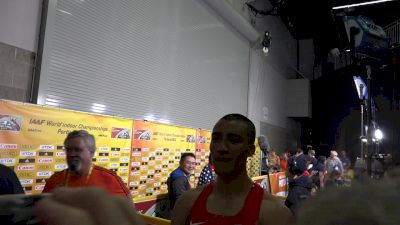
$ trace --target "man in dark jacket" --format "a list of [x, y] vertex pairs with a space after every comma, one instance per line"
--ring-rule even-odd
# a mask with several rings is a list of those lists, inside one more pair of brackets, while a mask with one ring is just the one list
[[167, 181], [168, 189], [168, 193], [170, 204], [171, 211], [174, 207], [175, 203], [177, 200], [182, 194], [190, 189], [189, 179], [189, 175], [194, 172], [195, 164], [195, 155], [192, 153], [183, 153], [181, 156], [180, 162], [180, 166], [172, 172], [171, 173]]
[[288, 161], [289, 172], [292, 176], [289, 182], [289, 192], [287, 197], [285, 201], [285, 204], [295, 215], [297, 211], [301, 202], [306, 199], [310, 197], [311, 193], [312, 185], [312, 181], [310, 177], [304, 175], [304, 172], [307, 168], [307, 159], [305, 155], [301, 155], [291, 157]]
[[11, 194], [23, 194], [24, 192], [19, 180], [14, 171], [10, 168], [4, 165], [0, 164], [0, 195]]

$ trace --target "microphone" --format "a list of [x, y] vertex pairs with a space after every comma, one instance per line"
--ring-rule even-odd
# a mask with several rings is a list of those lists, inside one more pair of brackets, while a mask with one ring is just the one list
[[267, 136], [261, 135], [258, 138], [258, 143], [262, 152], [265, 154], [263, 155], [267, 155], [269, 151], [270, 147], [269, 143], [266, 137]]

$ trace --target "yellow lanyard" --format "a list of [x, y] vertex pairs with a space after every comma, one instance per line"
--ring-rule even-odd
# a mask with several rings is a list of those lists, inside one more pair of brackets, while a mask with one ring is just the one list
[[[86, 179], [84, 185], [85, 186], [86, 186], [91, 176], [93, 167], [93, 164], [92, 164], [89, 170], [89, 172], [87, 176], [86, 175]], [[69, 168], [66, 172], [66, 174], [67, 172], [65, 181], [64, 186], [67, 187], [68, 187], [68, 185], [70, 178], [70, 171]]]

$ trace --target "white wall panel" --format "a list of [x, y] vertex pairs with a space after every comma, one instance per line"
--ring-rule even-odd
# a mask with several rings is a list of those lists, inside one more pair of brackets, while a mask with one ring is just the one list
[[159, 119], [167, 119], [172, 124], [211, 129], [216, 119], [225, 114], [235, 112], [247, 114], [248, 73], [249, 57], [248, 43], [225, 27], [216, 17], [195, 0], [50, 0], [43, 52], [43, 57], [39, 88], [38, 104], [48, 104], [75, 110], [92, 111], [91, 104], [96, 103], [107, 106], [102, 113], [142, 119], [150, 114]]

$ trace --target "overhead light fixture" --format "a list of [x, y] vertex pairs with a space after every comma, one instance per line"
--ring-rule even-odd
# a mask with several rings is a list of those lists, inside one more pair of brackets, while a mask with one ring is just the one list
[[46, 105], [53, 106], [57, 106], [55, 107], [59, 106], [59, 100], [51, 98], [46, 98], [45, 106]]
[[386, 2], [392, 1], [394, 0], [377, 0], [375, 1], [371, 1], [359, 3], [350, 4], [346, 5], [333, 7], [332, 9], [336, 10], [337, 9], [348, 8], [362, 6], [374, 4]]
[[144, 119], [145, 121], [149, 121], [152, 122], [156, 121], [156, 117], [152, 114], [149, 114], [145, 116]]
[[265, 31], [264, 34], [262, 42], [263, 50], [264, 54], [266, 54], [270, 51], [269, 50], [271, 43], [271, 37], [269, 31]]
[[106, 105], [97, 103], [93, 103], [91, 107], [91, 111], [95, 112], [96, 113], [101, 113], [105, 112], [106, 108]]

